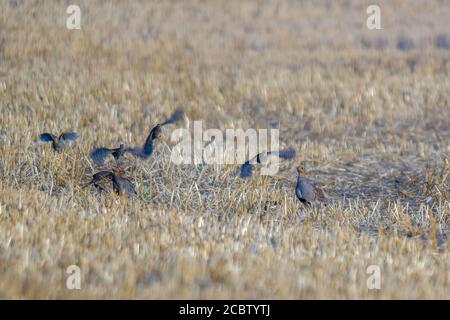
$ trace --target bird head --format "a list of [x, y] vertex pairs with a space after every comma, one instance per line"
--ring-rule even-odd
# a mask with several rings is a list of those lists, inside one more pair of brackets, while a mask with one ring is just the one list
[[300, 164], [297, 168], [297, 171], [299, 175], [304, 175], [305, 173], [305, 166], [304, 164]]

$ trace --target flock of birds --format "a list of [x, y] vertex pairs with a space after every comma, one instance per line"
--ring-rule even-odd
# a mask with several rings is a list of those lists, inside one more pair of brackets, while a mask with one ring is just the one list
[[[126, 147], [121, 143], [118, 148], [99, 147], [92, 150], [89, 155], [92, 160], [97, 166], [102, 167], [107, 157], [111, 156], [115, 159], [116, 164], [112, 169], [102, 170], [93, 174], [91, 180], [82, 187], [87, 187], [92, 185], [99, 190], [104, 191], [104, 186], [111, 183], [114, 191], [121, 196], [133, 197], [137, 195], [133, 183], [126, 177], [124, 169], [120, 165], [120, 158], [129, 153], [140, 158], [145, 160], [150, 158], [154, 150], [156, 140], [160, 137], [163, 126], [174, 123], [180, 120], [184, 114], [182, 110], [178, 109], [163, 122], [159, 123], [152, 127], [143, 145], [144, 146]], [[298, 175], [295, 189], [295, 193], [298, 199], [303, 205], [308, 206], [315, 204], [325, 203], [326, 198], [322, 190], [314, 185], [309, 179], [305, 177], [305, 166], [302, 164], [296, 168]], [[247, 178], [251, 177], [254, 165], [265, 163], [269, 157], [277, 157], [280, 159], [293, 159], [295, 156], [295, 150], [291, 148], [284, 150], [261, 152], [241, 165], [240, 172], [240, 178]], [[42, 133], [39, 137], [42, 142], [51, 142], [53, 150], [60, 152], [67, 146], [69, 142], [77, 139], [78, 135], [74, 132], [65, 132], [57, 136], [51, 133]]]

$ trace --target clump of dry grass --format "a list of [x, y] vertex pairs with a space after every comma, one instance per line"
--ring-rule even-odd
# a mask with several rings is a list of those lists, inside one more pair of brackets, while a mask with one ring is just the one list
[[[426, 1], [410, 2], [411, 10], [401, 10], [401, 0], [382, 4], [383, 23], [390, 32], [377, 31], [376, 38], [361, 25], [367, 4], [352, 1], [345, 10], [333, 4], [277, 2], [260, 4], [249, 2], [229, 3], [225, 11], [220, 4], [191, 1], [180, 3], [82, 3], [82, 31], [65, 30], [65, 2], [55, 4], [2, 2], [0, 18], [0, 239], [0, 296], [4, 298], [443, 298], [448, 298], [450, 183], [450, 133], [449, 52], [433, 45], [435, 37], [448, 29], [448, 7]], [[82, 186], [97, 169], [87, 156], [94, 146], [140, 145], [149, 129], [181, 105], [187, 112], [183, 127], [192, 128], [192, 120], [203, 120], [205, 128], [280, 128], [281, 146], [295, 146], [298, 155], [294, 161], [282, 162], [278, 175], [270, 177], [255, 175], [249, 180], [238, 179], [238, 165], [175, 165], [170, 161], [171, 129], [165, 131], [149, 162], [129, 156], [124, 160], [138, 193], [138, 200], [129, 200]], [[306, 160], [312, 165], [309, 175], [331, 198], [330, 206], [305, 210], [295, 198], [295, 164]], [[61, 154], [38, 141], [38, 134], [44, 131], [76, 130], [80, 135], [78, 142]], [[72, 291], [65, 288], [67, 266], [77, 264], [82, 272], [82, 290]], [[380, 290], [367, 290], [367, 266], [379, 265], [383, 281]], [[405, 33], [407, 27], [415, 48], [405, 51], [395, 49], [396, 39]], [[420, 11], [421, 29], [411, 24]]]

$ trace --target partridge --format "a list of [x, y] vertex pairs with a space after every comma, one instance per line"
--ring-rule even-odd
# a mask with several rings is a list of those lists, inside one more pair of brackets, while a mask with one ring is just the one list
[[113, 175], [112, 179], [113, 187], [117, 194], [121, 195], [125, 195], [129, 197], [132, 197], [137, 195], [135, 188], [132, 182], [125, 176], [124, 171], [119, 167], [117, 167], [113, 169]]
[[275, 151], [263, 152], [258, 154], [249, 160], [242, 164], [240, 171], [240, 175], [242, 178], [246, 178], [251, 176], [252, 174], [253, 165], [258, 164], [264, 163], [268, 157], [273, 156], [275, 156], [284, 159], [291, 159], [295, 157], [295, 150], [291, 148], [289, 149]]
[[87, 183], [87, 184], [83, 186], [85, 188], [93, 184], [96, 188], [101, 190], [103, 191], [105, 190], [103, 186], [103, 185], [112, 181], [113, 177], [113, 172], [105, 170], [104, 171], [100, 171], [94, 174], [93, 175], [91, 181]]
[[325, 202], [325, 196], [322, 190], [314, 186], [310, 180], [305, 177], [305, 169], [304, 165], [300, 165], [302, 166], [297, 167], [298, 176], [295, 190], [297, 198], [306, 206], [310, 206], [313, 204], [321, 203]]
[[184, 114], [181, 109], [178, 109], [162, 123], [155, 125], [151, 130], [145, 141], [144, 145], [141, 147], [137, 146], [137, 147], [128, 148], [125, 150], [132, 153], [135, 155], [144, 159], [148, 159], [151, 155], [154, 149], [154, 141], [160, 137], [163, 126], [174, 123], [178, 121], [182, 118]]
[[40, 140], [44, 142], [52, 142], [52, 148], [56, 151], [60, 151], [66, 147], [68, 141], [72, 141], [77, 139], [78, 137], [77, 133], [73, 132], [65, 132], [58, 136], [54, 135], [51, 133], [43, 133], [39, 135]]
[[143, 159], [148, 159], [153, 152], [154, 148], [154, 141], [160, 137], [161, 133], [161, 128], [166, 125], [174, 123], [181, 119], [184, 113], [181, 109], [177, 109], [171, 116], [166, 119], [163, 123], [155, 125], [150, 131], [143, 146], [142, 147], [138, 146], [125, 148], [123, 144], [122, 144], [117, 148], [112, 149], [104, 147], [100, 147], [95, 149], [90, 152], [90, 156], [93, 161], [98, 165], [103, 165], [106, 158], [110, 154], [117, 160], [121, 157], [127, 152], [128, 152]]
[[103, 191], [105, 190], [103, 186], [108, 183], [112, 182], [112, 186], [114, 191], [121, 196], [125, 195], [129, 197], [136, 196], [137, 194], [134, 187], [133, 183], [126, 177], [123, 170], [119, 167], [115, 167], [112, 171], [104, 170], [93, 174], [91, 181], [84, 186], [84, 188], [92, 184], [97, 188]]

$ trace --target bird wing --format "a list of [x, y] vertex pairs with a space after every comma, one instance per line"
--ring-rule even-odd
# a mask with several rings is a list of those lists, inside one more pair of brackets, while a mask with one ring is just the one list
[[94, 174], [93, 175], [91, 181], [84, 186], [85, 187], [86, 187], [92, 184], [99, 184], [111, 181], [113, 177], [113, 173], [109, 171], [100, 171]]
[[99, 171], [93, 175], [93, 180], [98, 181], [98, 182], [102, 180], [111, 180], [113, 178], [114, 174], [110, 171]]
[[302, 200], [303, 198], [301, 187], [301, 185], [300, 181], [297, 181], [296, 187], [295, 190], [296, 195], [299, 200]]
[[93, 150], [89, 154], [91, 158], [97, 165], [101, 165], [103, 164], [105, 159], [112, 151], [113, 150], [104, 147], [100, 147]]
[[160, 125], [156, 125], [156, 126], [152, 128], [148, 136], [147, 137], [145, 142], [142, 148], [137, 147], [131, 148], [129, 148], [126, 150], [142, 158], [147, 159], [150, 157], [153, 151], [153, 140], [157, 138], [159, 133], [161, 129]]
[[176, 122], [180, 120], [183, 117], [184, 113], [181, 109], [176, 109], [173, 114], [166, 119], [161, 125], [162, 126], [167, 124], [171, 124]]
[[124, 149], [124, 152], [129, 152], [139, 157], [144, 159], [148, 159], [151, 155], [153, 152], [154, 148], [153, 144], [153, 140], [158, 138], [161, 131], [161, 124], [157, 124], [157, 125], [153, 127], [148, 135], [144, 144], [142, 147], [133, 147]]
[[299, 186], [302, 197], [306, 200], [310, 202], [316, 201], [317, 197], [316, 189], [306, 178], [302, 178], [300, 181]]
[[146, 143], [150, 136], [152, 140], [159, 138], [159, 137], [161, 133], [161, 124], [157, 124], [152, 128], [148, 137], [147, 138]]
[[39, 139], [44, 142], [47, 142], [54, 141], [56, 138], [53, 134], [49, 133], [43, 133], [39, 135]]
[[68, 141], [69, 140], [74, 140], [78, 138], [78, 134], [75, 132], [64, 132], [66, 133], [62, 133], [59, 137], [60, 140]]
[[142, 149], [143, 154], [145, 158], [149, 158], [151, 155], [153, 151], [153, 137], [150, 136], [146, 141]]
[[262, 152], [262, 153], [256, 155], [247, 161], [241, 166], [240, 175], [243, 178], [250, 177], [252, 174], [253, 165], [260, 162], [258, 162], [258, 159], [261, 157], [265, 154], [266, 154], [266, 152]]
[[288, 148], [290, 149], [286, 149], [277, 151], [271, 151], [266, 154], [271, 155], [273, 155], [283, 159], [290, 159], [294, 158], [296, 153], [294, 149], [292, 148]]
[[124, 180], [123, 178], [122, 185], [123, 189], [124, 189], [128, 196], [132, 196], [137, 194], [136, 192], [133, 184], [129, 179], [125, 178]]
[[106, 184], [111, 182], [114, 181], [114, 175], [112, 172], [108, 171], [101, 171], [93, 175], [92, 183], [94, 183], [94, 185], [102, 190], [104, 190], [105, 189], [101, 186]]
[[240, 177], [245, 178], [250, 177], [252, 174], [252, 164], [250, 164], [250, 160], [248, 161], [247, 161], [243, 164], [242, 165], [240, 171]]
[[134, 154], [134, 155], [144, 159], [147, 159], [148, 157], [144, 152], [142, 148], [140, 147], [130, 147], [125, 149], [124, 152], [128, 152]]

